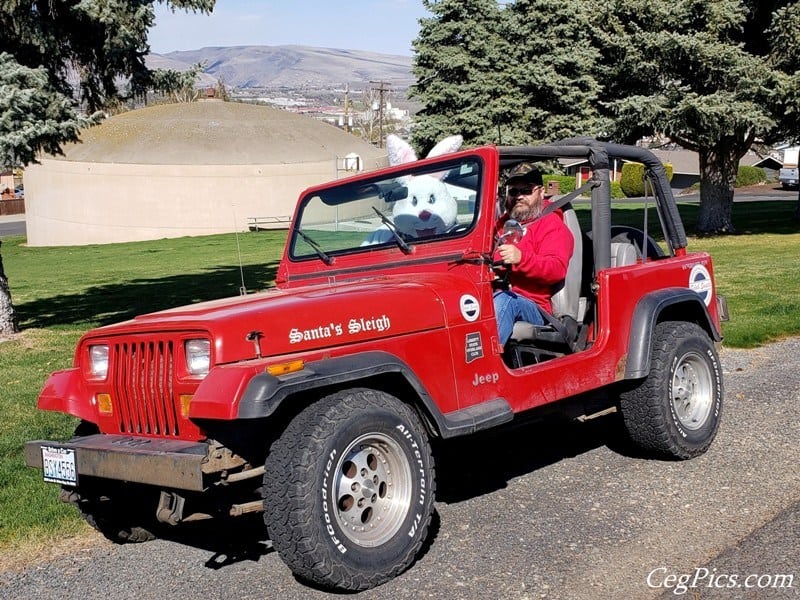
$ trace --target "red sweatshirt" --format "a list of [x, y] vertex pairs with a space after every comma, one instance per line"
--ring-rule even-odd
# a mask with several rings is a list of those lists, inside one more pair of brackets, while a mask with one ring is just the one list
[[[568, 265], [574, 246], [574, 239], [571, 232], [564, 223], [561, 211], [557, 210], [540, 219], [522, 223], [525, 230], [524, 236], [517, 244], [522, 256], [520, 263], [511, 266], [510, 280], [512, 291], [533, 301], [552, 314], [551, 298], [554, 286], [565, 279]], [[505, 215], [498, 220], [497, 229], [498, 233], [502, 232], [502, 226], [509, 217]]]

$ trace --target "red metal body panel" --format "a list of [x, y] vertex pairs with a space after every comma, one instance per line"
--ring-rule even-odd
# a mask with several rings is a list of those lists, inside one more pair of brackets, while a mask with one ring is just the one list
[[[447, 161], [465, 157], [483, 165], [475, 223], [465, 233], [431, 242], [419, 241], [407, 252], [390, 243], [338, 255], [328, 262], [317, 256], [291, 259], [288, 242], [278, 272], [276, 288], [261, 293], [171, 309], [91, 331], [82, 338], [75, 355], [75, 369], [56, 373], [49, 379], [39, 399], [39, 408], [62, 411], [99, 424], [102, 431], [197, 440], [205, 435], [192, 419], [236, 420], [240, 402], [250, 380], [270, 365], [302, 358], [306, 363], [374, 351], [392, 354], [408, 367], [443, 414], [503, 397], [516, 413], [613, 383], [623, 377], [632, 316], [639, 300], [649, 292], [669, 287], [695, 288], [702, 293], [715, 325], [719, 326], [710, 257], [704, 254], [689, 254], [681, 247], [673, 258], [601, 271], [597, 278], [597, 316], [589, 349], [528, 367], [511, 369], [502, 361], [493, 309], [492, 271], [480, 258], [492, 251], [499, 161], [497, 148], [487, 147], [448, 156]], [[191, 377], [187, 371], [183, 343], [192, 338], [211, 339], [211, 372], [205, 377]], [[102, 382], [87, 377], [85, 367], [90, 344], [108, 344], [111, 348], [112, 375]], [[116, 411], [109, 416], [97, 413], [96, 395], [111, 394]], [[180, 416], [180, 396], [193, 395], [188, 418]], [[328, 185], [309, 189], [303, 197], [324, 193]], [[375, 174], [365, 174], [347, 181], [367, 181]]]

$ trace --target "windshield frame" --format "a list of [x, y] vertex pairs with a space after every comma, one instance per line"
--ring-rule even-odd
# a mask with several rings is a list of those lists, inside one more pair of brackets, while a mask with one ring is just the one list
[[[418, 161], [389, 170], [385, 169], [341, 180], [307, 190], [301, 197], [287, 242], [287, 258], [293, 262], [320, 261], [329, 265], [324, 256], [332, 258], [369, 253], [390, 248], [408, 250], [405, 245], [412, 246], [434, 244], [468, 236], [479, 221], [482, 194], [487, 168], [483, 157], [472, 152], [460, 152], [433, 159]], [[443, 204], [455, 203], [454, 225], [442, 217], [436, 220], [436, 232], [418, 236], [408, 234], [404, 228], [410, 220], [419, 221], [405, 213], [416, 210], [420, 203], [411, 206], [414, 199], [407, 196], [409, 187], [427, 189], [426, 182], [440, 190], [443, 184], [448, 190]], [[328, 241], [327, 237], [343, 232], [351, 236], [352, 242], [344, 235], [344, 245], [337, 246]], [[348, 207], [363, 214], [340, 219], [340, 209]], [[401, 216], [400, 239], [390, 231]], [[397, 216], [392, 210], [402, 202], [404, 215]], [[335, 217], [320, 217], [326, 211], [335, 213]], [[387, 218], [383, 219], [378, 215], [379, 210]], [[317, 248], [308, 242], [308, 238], [312, 239]]]

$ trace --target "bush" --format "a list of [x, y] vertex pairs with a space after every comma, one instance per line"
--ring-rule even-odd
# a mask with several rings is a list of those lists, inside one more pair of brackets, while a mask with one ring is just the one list
[[620, 181], [620, 186], [623, 193], [626, 197], [640, 197], [644, 195], [644, 164], [633, 162], [625, 162], [622, 167], [622, 173]]
[[749, 186], [758, 184], [767, 183], [767, 178], [766, 173], [764, 169], [759, 167], [745, 166], [739, 166], [736, 179], [734, 184], [736, 188]]
[[[622, 168], [622, 174], [620, 182], [622, 192], [625, 197], [641, 197], [645, 195], [644, 173], [645, 169], [644, 165], [640, 163], [630, 162], [625, 162]], [[674, 169], [672, 163], [666, 163], [664, 166], [668, 183], [672, 180]]]
[[[560, 175], [549, 175], [545, 174], [543, 177], [543, 181], [546, 188], [549, 181], [558, 181], [559, 185], [559, 194], [561, 195], [569, 193], [576, 189], [576, 176]], [[623, 193], [619, 182], [611, 181], [611, 198], [616, 199], [621, 199], [626, 197]], [[589, 191], [581, 195], [584, 197], [589, 197], [592, 193]]]
[[549, 181], [557, 181], [559, 184], [559, 194], [565, 194], [574, 191], [575, 187], [575, 177], [566, 175], [551, 175], [543, 174], [543, 181], [546, 189]]

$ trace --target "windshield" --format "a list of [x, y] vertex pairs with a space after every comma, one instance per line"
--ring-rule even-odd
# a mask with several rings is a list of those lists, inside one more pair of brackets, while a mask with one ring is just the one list
[[398, 246], [406, 253], [411, 246], [464, 235], [472, 226], [476, 219], [482, 169], [478, 158], [468, 157], [457, 161], [443, 162], [425, 169], [414, 167], [398, 176], [380, 177], [334, 186], [304, 199], [298, 219], [291, 234], [290, 255], [293, 259], [318, 259], [329, 264], [330, 257], [346, 253], [367, 252], [386, 246]]

